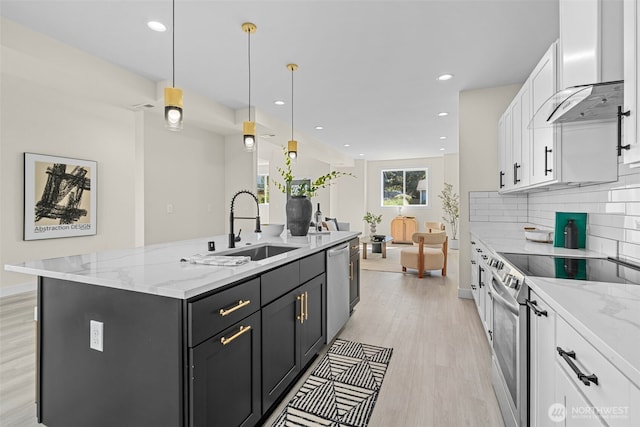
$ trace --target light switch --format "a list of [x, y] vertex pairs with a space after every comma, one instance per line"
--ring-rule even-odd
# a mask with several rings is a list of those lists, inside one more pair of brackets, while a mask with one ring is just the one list
[[102, 352], [103, 350], [103, 323], [98, 321], [90, 320], [90, 348]]
[[173, 204], [167, 204], [167, 205], [166, 209], [168, 214], [172, 214], [173, 212]]

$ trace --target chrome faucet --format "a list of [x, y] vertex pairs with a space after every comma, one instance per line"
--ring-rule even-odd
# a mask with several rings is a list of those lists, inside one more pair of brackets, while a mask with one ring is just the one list
[[256, 219], [256, 227], [255, 232], [259, 233], [261, 230], [260, 226], [259, 205], [258, 198], [251, 192], [247, 190], [241, 190], [236, 193], [231, 200], [230, 217], [229, 216], [230, 221], [229, 248], [235, 248], [235, 243], [237, 239], [239, 242], [239, 234], [236, 238], [234, 231], [234, 212], [234, 204], [236, 197], [242, 194], [247, 194], [251, 196], [255, 200], [257, 212], [255, 217], [237, 217], [237, 219]]

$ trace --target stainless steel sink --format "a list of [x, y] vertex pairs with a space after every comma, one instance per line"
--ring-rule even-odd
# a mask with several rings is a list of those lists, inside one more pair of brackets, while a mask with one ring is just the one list
[[249, 256], [251, 260], [256, 261], [282, 254], [300, 248], [293, 246], [287, 246], [266, 244], [258, 246], [244, 248], [240, 250], [235, 250], [231, 252], [223, 254], [229, 256]]

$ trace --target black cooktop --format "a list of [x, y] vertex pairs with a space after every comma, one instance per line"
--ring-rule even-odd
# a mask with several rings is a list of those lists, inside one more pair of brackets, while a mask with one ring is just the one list
[[499, 254], [510, 264], [526, 276], [558, 278], [618, 283], [631, 284], [640, 284], [640, 267], [609, 258], [569, 258], [547, 255], [514, 254], [508, 253]]

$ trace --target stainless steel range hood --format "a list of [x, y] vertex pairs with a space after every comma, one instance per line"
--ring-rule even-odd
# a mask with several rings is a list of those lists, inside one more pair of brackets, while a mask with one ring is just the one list
[[535, 113], [528, 127], [533, 129], [560, 123], [569, 123], [596, 120], [603, 120], [616, 119], [618, 114], [618, 107], [623, 106], [623, 97], [624, 81], [616, 81], [577, 86], [566, 89], [556, 93], [546, 101]]

